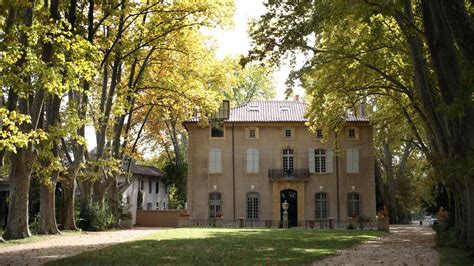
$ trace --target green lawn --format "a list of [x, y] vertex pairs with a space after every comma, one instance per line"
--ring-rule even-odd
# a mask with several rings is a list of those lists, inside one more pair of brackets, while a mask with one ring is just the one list
[[206, 264], [305, 264], [310, 263], [324, 256], [333, 254], [339, 249], [347, 248], [353, 245], [386, 233], [378, 231], [291, 229], [288, 230], [276, 229], [230, 229], [184, 228], [182, 229], [172, 229], [148, 236], [139, 240], [115, 245], [97, 251], [87, 252], [76, 256], [55, 261], [50, 264], [55, 265], [90, 265], [105, 264], [112, 265], [119, 264], [123, 265], [128, 264]]
[[441, 265], [474, 265], [474, 251], [470, 250], [448, 247], [440, 247], [435, 249], [440, 253], [441, 261]]

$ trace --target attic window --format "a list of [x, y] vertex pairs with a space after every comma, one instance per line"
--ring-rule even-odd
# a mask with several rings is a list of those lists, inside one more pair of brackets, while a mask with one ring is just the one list
[[258, 112], [260, 109], [260, 107], [258, 106], [249, 106], [249, 111], [254, 112]]
[[288, 112], [289, 111], [289, 107], [287, 106], [281, 106], [280, 109], [280, 111], [284, 112]]

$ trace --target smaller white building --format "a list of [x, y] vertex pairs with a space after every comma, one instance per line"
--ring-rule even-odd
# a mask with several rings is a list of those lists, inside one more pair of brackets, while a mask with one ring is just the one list
[[[168, 210], [168, 192], [163, 180], [164, 173], [157, 168], [152, 166], [139, 165], [131, 163], [130, 171], [132, 174], [129, 185], [123, 193], [123, 202], [126, 202], [130, 206], [130, 210], [132, 214], [132, 224], [136, 224], [136, 214], [137, 210]], [[124, 183], [126, 180], [126, 176], [119, 176], [118, 183]], [[129, 164], [124, 164], [124, 170], [127, 170]]]

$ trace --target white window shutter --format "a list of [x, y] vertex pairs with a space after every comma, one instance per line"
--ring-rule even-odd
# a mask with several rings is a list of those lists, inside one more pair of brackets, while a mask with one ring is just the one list
[[247, 169], [247, 173], [252, 173], [253, 171], [253, 158], [252, 158], [253, 156], [252, 149], [247, 149], [247, 155], [246, 159]]
[[359, 150], [357, 149], [353, 149], [353, 157], [352, 155], [353, 163], [353, 169], [354, 173], [359, 173]]
[[346, 168], [347, 173], [351, 173], [353, 172], [352, 153], [352, 149], [347, 149], [347, 159], [346, 157], [347, 170]]
[[216, 151], [215, 156], [216, 154], [215, 158], [216, 160], [215, 159], [216, 169], [216, 173], [222, 173], [222, 161], [221, 150], [219, 149], [214, 150]]
[[254, 149], [253, 163], [254, 167], [254, 173], [258, 173], [259, 171], [259, 151], [258, 149]]
[[209, 152], [208, 165], [209, 163], [208, 167], [208, 171], [209, 173], [213, 173], [214, 171], [214, 151], [212, 148]]
[[314, 149], [310, 148], [308, 148], [308, 163], [309, 173], [314, 173], [315, 171], [315, 154]]
[[333, 173], [333, 149], [328, 149], [326, 152], [326, 172], [329, 173]]

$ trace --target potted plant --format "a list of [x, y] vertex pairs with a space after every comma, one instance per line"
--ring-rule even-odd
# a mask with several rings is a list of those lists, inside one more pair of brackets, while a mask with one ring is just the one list
[[216, 213], [215, 224], [216, 227], [222, 227], [223, 223], [223, 215], [220, 211]]

